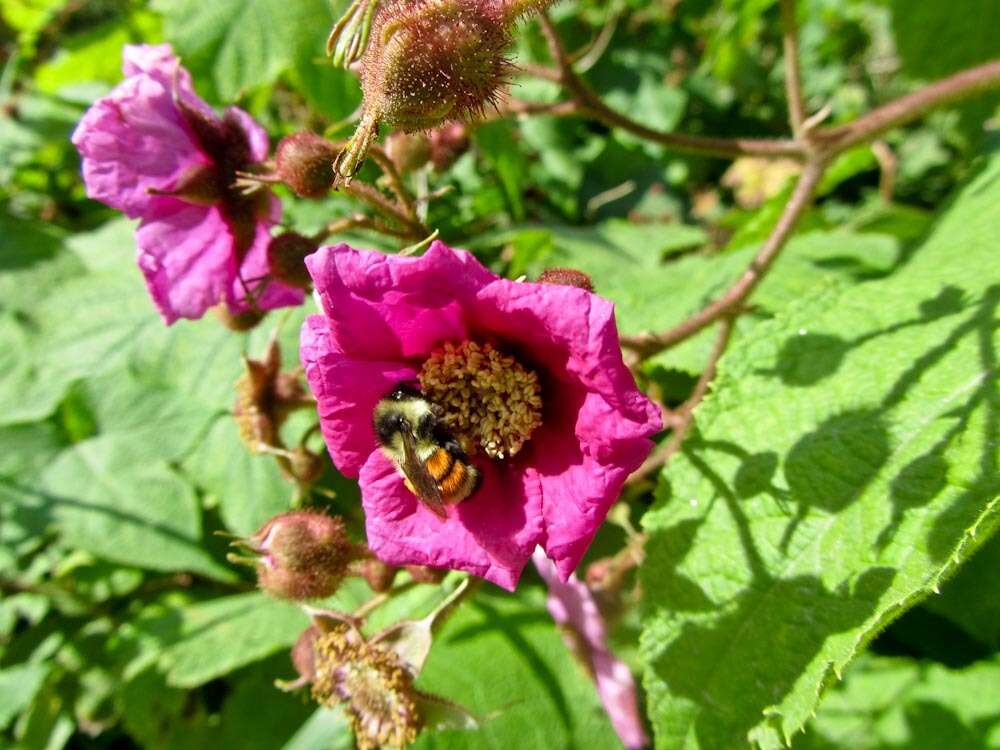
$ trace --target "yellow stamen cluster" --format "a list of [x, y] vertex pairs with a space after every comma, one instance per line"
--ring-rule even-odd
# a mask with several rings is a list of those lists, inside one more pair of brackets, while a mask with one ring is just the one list
[[322, 635], [315, 642], [315, 678], [312, 689], [313, 696], [320, 704], [330, 707], [341, 705], [354, 732], [358, 750], [374, 750], [379, 747], [404, 748], [415, 740], [422, 726], [422, 719], [417, 708], [412, 677], [394, 653], [378, 645], [366, 642], [358, 632], [344, 625]]
[[513, 357], [500, 352], [489, 343], [481, 344], [467, 340], [456, 346], [450, 343], [433, 353], [423, 366], [419, 379], [424, 396], [443, 409], [442, 419], [453, 433], [480, 447], [492, 458], [503, 459], [517, 454], [542, 422], [542, 407], [541, 390], [537, 373], [526, 368]]

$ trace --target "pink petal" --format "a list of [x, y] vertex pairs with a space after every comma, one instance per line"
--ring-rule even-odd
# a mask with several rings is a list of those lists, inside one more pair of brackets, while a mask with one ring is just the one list
[[306, 260], [325, 312], [329, 318], [334, 345], [346, 354], [363, 359], [392, 360], [426, 355], [445, 340], [460, 341], [468, 337], [464, 308], [472, 303], [477, 292], [496, 278], [467, 253], [452, 250], [436, 241], [423, 257], [410, 258], [391, 257], [377, 252], [353, 250], [346, 245], [322, 248]]
[[72, 140], [82, 156], [82, 170], [88, 196], [101, 201], [135, 218], [147, 212], [152, 198], [148, 189], [170, 190], [188, 169], [209, 162], [192, 140], [168, 90], [161, 81], [145, 75], [137, 75], [126, 80], [88, 110], [74, 132]]
[[622, 360], [612, 304], [579, 288], [497, 281], [481, 292], [475, 312], [477, 326], [498, 335], [539, 364], [543, 373], [544, 427], [532, 437], [530, 465], [542, 487], [545, 524], [545, 549], [556, 562], [561, 575], [568, 577], [581, 559], [631, 471], [638, 467], [653, 447], [649, 437], [662, 428], [661, 410], [640, 392]]
[[365, 513], [368, 544], [381, 559], [391, 564], [418, 564], [464, 570], [512, 591], [540, 535], [539, 511], [540, 495], [537, 485], [514, 472], [503, 472], [490, 462], [475, 463], [484, 473], [482, 485], [473, 496], [448, 509], [448, 518], [441, 519], [423, 506], [415, 496], [406, 489], [394, 464], [380, 451], [375, 451], [362, 468], [359, 476]]
[[649, 740], [641, 721], [634, 679], [628, 667], [608, 651], [605, 621], [588, 587], [574, 575], [564, 582], [540, 548], [533, 553], [533, 560], [540, 575], [549, 586], [548, 609], [557, 625], [574, 630], [586, 645], [585, 653], [579, 655], [589, 662], [594, 675], [599, 696], [618, 735], [625, 747], [634, 750], [648, 746]]
[[415, 379], [416, 369], [401, 363], [353, 360], [332, 348], [327, 318], [315, 315], [307, 318], [302, 327], [300, 349], [301, 360], [312, 392], [316, 398], [322, 431], [331, 456], [339, 471], [346, 476], [356, 477], [369, 456], [378, 448], [372, 424], [372, 415], [376, 404], [398, 383]]
[[179, 318], [200, 318], [209, 308], [226, 299], [235, 275], [235, 264], [232, 235], [217, 208], [190, 205], [169, 197], [157, 197], [136, 233], [139, 265], [146, 277], [148, 288], [165, 321], [170, 324]]
[[237, 122], [246, 135], [250, 150], [252, 160], [256, 162], [262, 162], [267, 159], [270, 151], [270, 141], [267, 131], [261, 126], [245, 111], [236, 107], [228, 107], [225, 116]]

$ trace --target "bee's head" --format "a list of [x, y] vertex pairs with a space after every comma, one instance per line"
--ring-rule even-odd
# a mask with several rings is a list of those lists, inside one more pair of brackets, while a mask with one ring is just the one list
[[395, 386], [391, 392], [385, 397], [389, 400], [395, 402], [401, 402], [413, 400], [422, 399], [423, 397], [420, 391], [413, 383], [401, 382]]

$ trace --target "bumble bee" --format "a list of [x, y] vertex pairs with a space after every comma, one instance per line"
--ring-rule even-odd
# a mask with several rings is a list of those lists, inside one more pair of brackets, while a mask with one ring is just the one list
[[395, 463], [404, 479], [406, 487], [429, 509], [441, 518], [446, 517], [445, 506], [465, 500], [475, 492], [481, 480], [481, 472], [469, 462], [466, 453], [440, 421], [440, 408], [422, 396], [420, 392], [406, 383], [401, 383], [379, 401], [374, 410], [373, 423], [377, 438], [387, 456]]

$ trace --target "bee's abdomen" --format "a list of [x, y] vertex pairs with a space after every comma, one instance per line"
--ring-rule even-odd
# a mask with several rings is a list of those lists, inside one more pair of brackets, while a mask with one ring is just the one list
[[426, 466], [429, 472], [434, 478], [440, 488], [442, 496], [446, 502], [457, 503], [469, 497], [477, 489], [480, 479], [480, 473], [475, 467], [456, 457], [448, 451], [442, 448], [436, 451], [426, 462]]
[[437, 483], [441, 483], [452, 471], [456, 463], [458, 463], [453, 455], [443, 448], [438, 447], [425, 461], [425, 465], [428, 471]]

